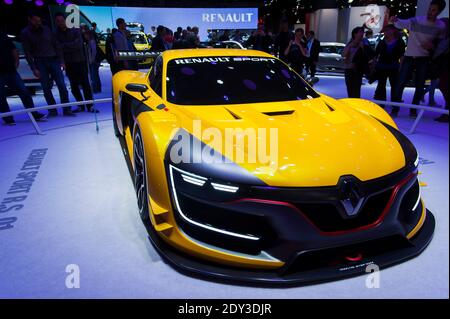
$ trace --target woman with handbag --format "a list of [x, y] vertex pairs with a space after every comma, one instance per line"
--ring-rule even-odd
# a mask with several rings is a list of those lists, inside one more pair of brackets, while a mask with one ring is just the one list
[[306, 47], [304, 30], [301, 28], [295, 29], [295, 34], [294, 39], [290, 41], [288, 46], [285, 50], [284, 54], [289, 58], [290, 65], [299, 75], [303, 77], [303, 72], [305, 63], [308, 56], [307, 48]]
[[352, 30], [352, 39], [345, 47], [342, 54], [344, 61], [345, 77], [345, 81], [347, 89], [347, 93], [349, 98], [361, 98], [361, 89], [363, 76], [368, 66], [368, 59], [365, 53], [365, 46], [363, 41], [364, 33], [364, 27], [357, 27]]
[[396, 96], [398, 90], [399, 78], [400, 62], [405, 52], [406, 47], [404, 41], [400, 38], [400, 34], [393, 24], [389, 24], [383, 28], [382, 32], [384, 33], [384, 39], [377, 44], [375, 59], [376, 59], [375, 68], [376, 79], [379, 81], [375, 92], [374, 99], [379, 100], [386, 101], [387, 98], [386, 93], [386, 87], [388, 78], [391, 88], [391, 102], [400, 102], [400, 97]]

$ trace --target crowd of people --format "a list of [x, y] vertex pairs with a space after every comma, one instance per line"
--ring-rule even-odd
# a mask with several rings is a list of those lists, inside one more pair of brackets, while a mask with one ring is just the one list
[[[444, 97], [446, 110], [448, 107], [448, 67], [449, 51], [448, 18], [439, 19], [438, 15], [445, 9], [446, 4], [445, 0], [431, 0], [427, 15], [403, 20], [391, 16], [390, 23], [383, 28], [384, 37], [374, 49], [368, 40], [371, 34], [365, 33], [365, 26], [353, 28], [351, 35], [351, 39], [347, 44], [343, 52], [345, 67], [345, 79], [348, 96], [352, 98], [359, 98], [361, 94], [361, 87], [364, 75], [371, 82], [378, 81], [374, 99], [379, 100], [386, 100], [386, 85], [388, 79], [391, 87], [390, 98], [392, 102], [403, 102], [403, 92], [409, 81], [413, 79], [415, 89], [412, 104], [419, 105], [426, 93], [425, 88], [426, 79], [432, 79], [429, 92], [431, 105], [434, 101], [434, 93], [433, 88], [439, 87]], [[400, 35], [399, 29], [407, 29], [409, 34], [407, 47]], [[435, 120], [442, 122], [448, 122], [448, 115], [444, 114]], [[394, 106], [391, 111], [393, 118], [398, 115], [399, 107]], [[417, 109], [410, 108], [410, 116], [414, 118], [417, 116]]]
[[[66, 24], [66, 18], [61, 12], [55, 15], [56, 30], [54, 32], [48, 27], [42, 24], [42, 18], [31, 12], [28, 17], [28, 26], [21, 31], [21, 39], [27, 62], [34, 75], [39, 81], [42, 88], [47, 105], [55, 105], [56, 101], [52, 92], [52, 87], [56, 85], [61, 103], [69, 103], [69, 93], [66, 87], [64, 73], [69, 80], [71, 92], [77, 102], [93, 100], [93, 93], [101, 92], [101, 85], [98, 73], [100, 62], [103, 58], [97, 44], [95, 32], [86, 27], [78, 28], [68, 28]], [[19, 63], [19, 53], [14, 44], [5, 33], [0, 33], [0, 112], [4, 113], [10, 110], [7, 100], [7, 87], [19, 96], [25, 108], [34, 108], [34, 103], [32, 98], [17, 70]], [[81, 105], [73, 111], [71, 107], [63, 107], [63, 116], [76, 116], [76, 112], [97, 112], [90, 103], [86, 105]], [[46, 121], [48, 117], [57, 116], [59, 112], [55, 109], [50, 109], [47, 115], [36, 111], [31, 113], [36, 121]], [[15, 125], [13, 116], [3, 117], [4, 124]]]
[[[304, 29], [300, 28], [296, 29], [294, 33], [289, 31], [288, 22], [282, 22], [277, 36], [265, 29], [264, 24], [259, 24], [256, 30], [243, 42], [243, 35], [238, 29], [231, 35], [229, 30], [224, 30], [222, 34], [208, 29], [209, 43], [201, 43], [199, 36], [199, 29], [197, 26], [184, 28], [178, 26], [175, 32], [165, 26], [151, 27], [156, 30], [151, 40], [151, 50], [157, 52], [174, 49], [201, 48], [218, 41], [227, 41], [231, 40], [242, 42], [245, 47], [266, 52], [278, 56], [284, 61], [291, 64], [294, 69], [302, 75], [314, 77], [316, 73], [316, 68], [319, 57], [320, 47], [320, 43], [315, 37], [315, 32], [311, 30], [306, 35]], [[117, 51], [135, 51], [131, 38], [131, 33], [127, 29], [127, 25], [124, 19], [118, 18], [116, 21], [117, 28], [112, 29], [106, 41], [107, 58], [113, 74], [125, 69], [136, 69], [137, 65], [133, 64], [128, 61], [117, 61]]]
[[[152, 26], [150, 35], [151, 39], [151, 51], [157, 52], [161, 52], [172, 49], [178, 49], [197, 48], [201, 47], [198, 27], [188, 27], [184, 29], [179, 26], [175, 32], [165, 26], [159, 25], [158, 27]], [[122, 18], [118, 18], [116, 21], [116, 28], [113, 28], [107, 37], [105, 46], [106, 58], [110, 66], [111, 71], [113, 75], [122, 70], [138, 70], [138, 65], [137, 61], [122, 61], [117, 59], [117, 51], [137, 51], [132, 40], [132, 33], [128, 30], [126, 21]]]
[[297, 72], [305, 77], [309, 77], [314, 78], [316, 74], [316, 70], [320, 51], [320, 41], [316, 38], [315, 33], [312, 29], [306, 33], [303, 28], [298, 28], [293, 32], [290, 31], [288, 21], [282, 21], [278, 33], [274, 33], [266, 29], [263, 23], [258, 24], [257, 30], [253, 31], [246, 41], [241, 31], [237, 30], [232, 35], [227, 29], [219, 36], [216, 31], [209, 34], [212, 41], [225, 41], [232, 40], [243, 43], [245, 47], [266, 52], [274, 55], [290, 65]]
[[[402, 102], [403, 92], [413, 74], [415, 91], [412, 103], [418, 105], [425, 98], [425, 80], [431, 78], [431, 84], [428, 89], [430, 103], [434, 103], [434, 89], [439, 88], [442, 92], [448, 110], [448, 18], [438, 19], [438, 15], [444, 10], [447, 3], [443, 0], [432, 0], [426, 16], [402, 20], [393, 16], [381, 32], [385, 37], [374, 46], [370, 39], [373, 35], [373, 31], [362, 26], [354, 28], [351, 33], [351, 38], [342, 52], [345, 72], [345, 82], [349, 98], [360, 98], [364, 76], [371, 83], [378, 81], [373, 99], [386, 101], [387, 97], [386, 85], [389, 79], [391, 89], [389, 98], [393, 102]], [[29, 25], [20, 33], [27, 61], [34, 75], [39, 79], [47, 104], [53, 106], [56, 102], [51, 90], [55, 83], [58, 90], [61, 104], [69, 102], [69, 95], [65, 84], [63, 70], [69, 81], [72, 94], [77, 101], [88, 101], [93, 99], [93, 93], [101, 92], [101, 83], [99, 75], [100, 62], [106, 58], [113, 75], [122, 70], [135, 70], [139, 68], [138, 61], [118, 59], [118, 51], [136, 51], [131, 32], [127, 28], [127, 22], [122, 18], [116, 19], [116, 28], [109, 30], [105, 45], [105, 53], [99, 48], [95, 22], [90, 30], [86, 25], [79, 28], [67, 28], [66, 17], [61, 13], [57, 13], [54, 18], [56, 31], [52, 32], [48, 27], [43, 25], [40, 17], [31, 13], [28, 18]], [[300, 28], [290, 31], [288, 22], [282, 22], [277, 34], [267, 31], [262, 23], [247, 39], [243, 40], [243, 34], [236, 30], [233, 35], [227, 30], [220, 34], [209, 29], [208, 36], [210, 42], [234, 40], [243, 43], [246, 47], [267, 52], [280, 58], [306, 79], [315, 79], [321, 44], [313, 31]], [[6, 34], [0, 34], [0, 112], [9, 112], [9, 107], [6, 98], [6, 87], [15, 90], [26, 108], [34, 108], [33, 101], [17, 71], [19, 60], [18, 52]], [[200, 41], [198, 27], [178, 27], [175, 32], [164, 26], [151, 26], [151, 50], [157, 52], [174, 49], [197, 48], [204, 47]], [[63, 107], [63, 116], [75, 116], [75, 112], [97, 112], [90, 103], [80, 106], [74, 111], [69, 107]], [[46, 121], [48, 116], [58, 116], [57, 109], [52, 109], [46, 114], [35, 112], [31, 113], [37, 121]], [[407, 46], [401, 36], [400, 29], [407, 29], [409, 33]], [[5, 124], [15, 124], [13, 117], [3, 117]], [[395, 105], [390, 112], [392, 116], [396, 117], [400, 109]], [[448, 115], [443, 115], [435, 120], [448, 123]], [[409, 115], [416, 118], [417, 110], [412, 108]]]

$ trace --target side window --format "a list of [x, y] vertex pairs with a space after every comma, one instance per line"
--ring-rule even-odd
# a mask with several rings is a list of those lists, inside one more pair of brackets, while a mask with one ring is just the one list
[[162, 97], [162, 67], [163, 63], [161, 55], [160, 57], [158, 57], [153, 66], [150, 73], [149, 78], [151, 88], [161, 97]]

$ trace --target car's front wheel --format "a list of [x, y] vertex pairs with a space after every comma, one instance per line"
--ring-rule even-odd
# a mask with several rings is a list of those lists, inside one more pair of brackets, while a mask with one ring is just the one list
[[148, 193], [147, 189], [146, 168], [145, 157], [144, 152], [144, 148], [141, 134], [138, 128], [136, 128], [136, 133], [134, 139], [134, 152], [133, 156], [134, 166], [134, 183], [139, 211], [140, 216], [143, 221], [149, 221]]

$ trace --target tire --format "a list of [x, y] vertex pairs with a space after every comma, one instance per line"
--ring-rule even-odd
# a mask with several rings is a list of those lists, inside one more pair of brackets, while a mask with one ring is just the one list
[[113, 123], [114, 133], [116, 137], [120, 137], [121, 135], [118, 128], [117, 123], [116, 116], [114, 108], [114, 101], [112, 104], [112, 113]]
[[147, 181], [146, 174], [146, 166], [145, 159], [143, 142], [141, 134], [138, 128], [136, 128], [136, 133], [133, 140], [133, 148], [134, 174], [133, 178], [137, 199], [140, 217], [144, 222], [148, 222], [149, 218], [148, 193]]

